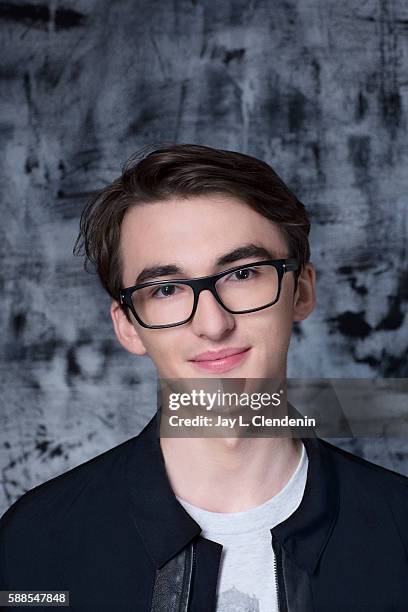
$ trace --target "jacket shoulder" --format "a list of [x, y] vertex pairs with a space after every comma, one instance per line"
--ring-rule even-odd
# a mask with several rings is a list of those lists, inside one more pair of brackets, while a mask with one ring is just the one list
[[340, 483], [341, 496], [348, 506], [364, 508], [365, 515], [371, 517], [375, 514], [378, 520], [378, 524], [383, 524], [387, 517], [393, 523], [403, 544], [408, 557], [408, 477], [392, 470], [378, 465], [331, 444], [326, 441], [320, 440], [320, 442], [332, 458], [335, 464]]
[[377, 464], [332, 444], [325, 440], [319, 438], [319, 443], [326, 449], [333, 459], [341, 474], [352, 476], [370, 484], [382, 484], [394, 487], [408, 495], [408, 476]]
[[109, 489], [114, 483], [115, 477], [121, 469], [129, 448], [139, 436], [135, 436], [74, 467], [69, 470], [38, 485], [27, 491], [13, 503], [5, 512], [0, 519], [0, 543], [16, 534], [18, 540], [27, 537], [29, 542], [31, 533], [44, 530], [49, 526], [51, 521], [54, 525], [60, 518], [63, 522], [72, 512], [76, 506], [81, 506], [85, 499], [100, 503], [105, 496], [109, 495]]
[[9, 585], [17, 585], [40, 584], [57, 584], [62, 577], [73, 575], [80, 560], [92, 557], [102, 563], [104, 550], [110, 549], [111, 559], [116, 553], [116, 542], [122, 539], [129, 544], [122, 551], [127, 565], [129, 560], [126, 556], [131, 549], [136, 556], [146, 555], [139, 535], [133, 526], [129, 495], [126, 485], [130, 459], [136, 458], [138, 467], [149, 448], [141, 441], [142, 430], [139, 434], [61, 474], [29, 490], [13, 503], [0, 519], [0, 590], [6, 590]]

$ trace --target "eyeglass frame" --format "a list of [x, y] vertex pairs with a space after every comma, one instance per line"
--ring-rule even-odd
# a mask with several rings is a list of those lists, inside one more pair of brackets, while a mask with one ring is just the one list
[[[119, 294], [119, 304], [125, 312], [125, 307], [129, 308], [132, 313], [141, 326], [148, 329], [159, 329], [175, 327], [186, 324], [192, 320], [197, 309], [199, 296], [203, 290], [209, 290], [222, 308], [231, 314], [245, 314], [262, 310], [271, 306], [278, 302], [280, 296], [282, 280], [285, 273], [298, 270], [299, 266], [299, 261], [295, 258], [290, 258], [286, 259], [269, 259], [241, 265], [223, 271], [213, 275], [188, 279], [174, 279], [150, 281], [134, 285], [127, 288], [120, 289]], [[216, 282], [221, 278], [234, 272], [262, 265], [271, 265], [277, 270], [278, 278], [278, 292], [275, 300], [263, 306], [242, 311], [233, 311], [224, 305], [219, 295], [215, 286]], [[138, 315], [131, 299], [131, 295], [137, 290], [150, 286], [171, 284], [182, 284], [191, 287], [193, 291], [194, 297], [192, 312], [188, 318], [180, 322], [162, 325], [150, 325], [143, 322]]]

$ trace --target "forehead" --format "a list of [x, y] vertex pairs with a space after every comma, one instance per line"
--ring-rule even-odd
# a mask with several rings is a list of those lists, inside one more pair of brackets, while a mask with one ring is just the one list
[[211, 274], [215, 260], [227, 252], [250, 242], [259, 244], [283, 257], [287, 256], [287, 247], [283, 236], [277, 225], [238, 199], [222, 195], [205, 195], [187, 199], [175, 198], [167, 201], [133, 206], [126, 213], [122, 223], [121, 234], [121, 247], [124, 281], [133, 282], [134, 275], [147, 265], [175, 263], [181, 266], [189, 273], [196, 275]]

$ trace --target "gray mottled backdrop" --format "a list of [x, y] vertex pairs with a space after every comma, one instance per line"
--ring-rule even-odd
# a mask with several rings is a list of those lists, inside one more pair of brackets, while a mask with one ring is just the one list
[[[301, 377], [408, 377], [407, 172], [408, 5], [402, 0], [301, 0], [190, 1], [184, 0], [52, 0], [0, 2], [1, 64], [0, 182], [1, 190], [1, 307], [0, 512], [26, 490], [135, 435], [155, 410], [155, 371], [150, 361], [127, 354], [115, 340], [109, 317], [109, 300], [94, 277], [83, 272], [81, 260], [71, 255], [80, 213], [89, 193], [116, 177], [125, 158], [141, 146], [165, 141], [194, 142], [247, 152], [268, 160], [307, 205], [313, 222], [312, 257], [318, 272], [319, 306], [310, 319], [296, 327], [291, 349], [289, 375]], [[407, 440], [343, 440], [342, 445], [384, 465], [408, 474]]]

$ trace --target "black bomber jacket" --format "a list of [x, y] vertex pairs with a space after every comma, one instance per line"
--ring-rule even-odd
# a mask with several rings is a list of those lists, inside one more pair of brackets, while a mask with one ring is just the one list
[[[201, 529], [176, 499], [168, 480], [159, 440], [159, 418], [157, 412], [140, 434], [26, 493], [9, 508], [0, 520], [0, 590], [49, 591], [70, 591], [70, 611], [211, 612], [215, 610], [217, 582], [222, 546], [201, 536]], [[304, 438], [309, 463], [306, 486], [301, 504], [291, 516], [271, 530], [271, 542], [275, 552], [279, 610], [283, 612], [408, 612], [408, 478], [359, 458], [318, 438]]]

